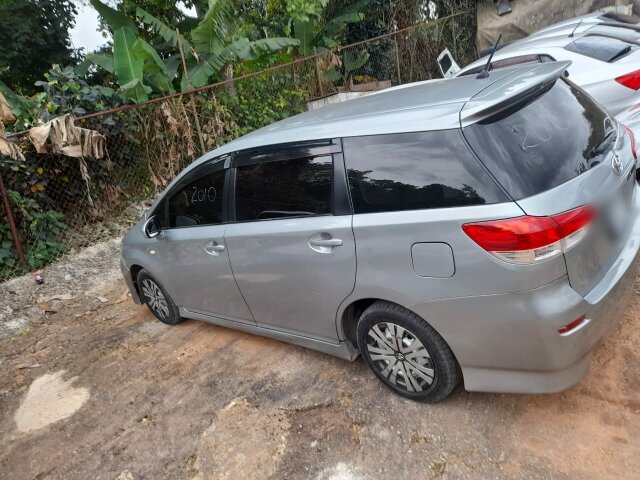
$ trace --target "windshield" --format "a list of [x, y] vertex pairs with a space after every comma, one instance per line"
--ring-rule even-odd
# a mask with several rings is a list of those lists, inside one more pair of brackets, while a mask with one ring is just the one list
[[599, 164], [615, 142], [616, 130], [615, 123], [604, 110], [600, 107], [582, 90], [560, 79], [546, 92], [524, 105], [520, 105], [491, 118], [464, 128], [463, 132], [471, 147], [490, 171], [514, 199], [520, 199], [546, 191], [570, 180]]

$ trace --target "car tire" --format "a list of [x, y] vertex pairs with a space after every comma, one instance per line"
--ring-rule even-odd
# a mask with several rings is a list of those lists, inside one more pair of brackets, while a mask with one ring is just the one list
[[357, 339], [360, 352], [368, 366], [382, 382], [397, 393], [407, 398], [432, 403], [443, 400], [452, 392], [461, 380], [460, 368], [451, 349], [442, 337], [425, 321], [414, 313], [400, 306], [379, 300], [367, 308], [362, 314], [357, 325]]
[[180, 316], [178, 308], [162, 286], [143, 268], [138, 274], [137, 279], [137, 283], [141, 300], [145, 303], [151, 312], [162, 322], [169, 325], [175, 325], [181, 322], [182, 318]]

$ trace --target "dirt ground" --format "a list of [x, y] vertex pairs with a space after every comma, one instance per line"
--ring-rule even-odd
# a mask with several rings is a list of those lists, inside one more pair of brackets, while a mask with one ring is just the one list
[[563, 393], [535, 396], [467, 393], [460, 387], [448, 400], [436, 405], [417, 404], [395, 395], [374, 378], [361, 360], [351, 363], [291, 345], [195, 321], [169, 327], [155, 320], [146, 308], [132, 304], [118, 270], [118, 240], [101, 243], [43, 271], [46, 284], [38, 286], [27, 276], [0, 285], [0, 479], [204, 479], [211, 478], [348, 480], [418, 478], [565, 479], [640, 478], [640, 290], [608, 342], [598, 351], [587, 379]]

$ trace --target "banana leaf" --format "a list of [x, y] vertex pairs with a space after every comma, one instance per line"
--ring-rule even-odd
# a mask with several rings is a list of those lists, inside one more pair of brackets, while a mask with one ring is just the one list
[[134, 22], [126, 15], [112, 8], [98, 0], [89, 0], [92, 5], [98, 12], [113, 33], [120, 28], [128, 28], [137, 34], [138, 30]]
[[101, 67], [110, 73], [115, 73], [115, 69], [113, 55], [101, 54], [89, 53], [85, 55], [85, 59]]
[[114, 67], [123, 95], [137, 103], [148, 100], [148, 92], [143, 83], [143, 75], [144, 59], [137, 56], [133, 46], [136, 41], [136, 36], [133, 31], [126, 27], [122, 27], [114, 32], [113, 37]]

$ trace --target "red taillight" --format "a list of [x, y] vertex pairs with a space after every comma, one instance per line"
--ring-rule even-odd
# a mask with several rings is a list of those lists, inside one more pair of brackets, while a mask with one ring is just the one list
[[623, 125], [624, 128], [628, 135], [630, 139], [631, 145], [631, 149], [634, 159], [637, 160], [637, 152], [636, 145], [635, 136], [633, 132], [630, 128], [625, 125]]
[[633, 72], [623, 75], [619, 77], [615, 78], [615, 81], [630, 89], [636, 90], [640, 89], [640, 70], [638, 70]]
[[586, 319], [586, 315], [582, 315], [582, 316], [570, 323], [558, 329], [558, 333], [562, 334], [560, 335], [566, 334], [577, 328], [579, 326], [584, 323]]
[[510, 263], [523, 264], [536, 263], [561, 254], [582, 240], [594, 216], [594, 211], [591, 206], [587, 205], [556, 215], [547, 217], [525, 216], [502, 220], [465, 224], [462, 227], [466, 234], [480, 246], [497, 257]]

